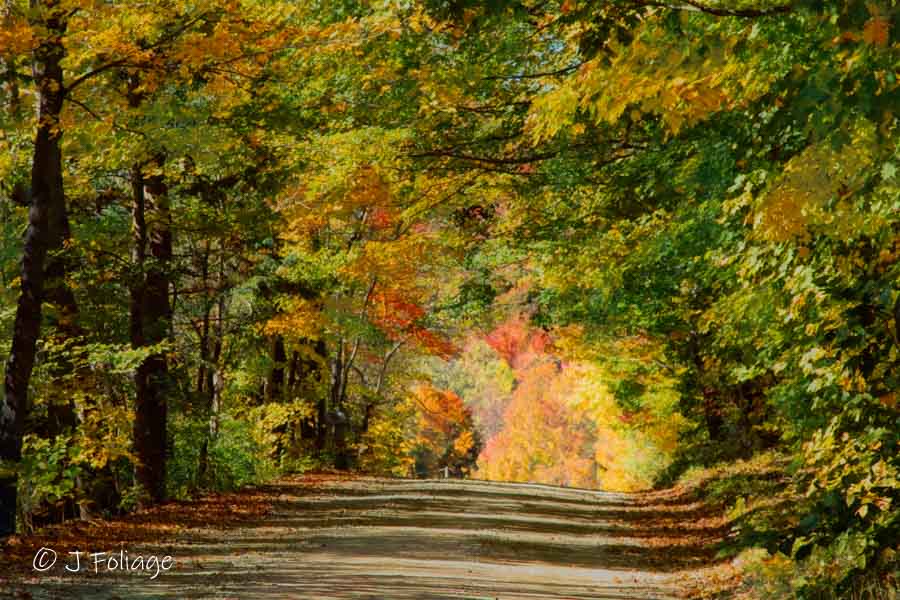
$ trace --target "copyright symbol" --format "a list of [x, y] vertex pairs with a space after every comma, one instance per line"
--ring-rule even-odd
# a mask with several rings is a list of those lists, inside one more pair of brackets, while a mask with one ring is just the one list
[[33, 560], [33, 568], [37, 571], [43, 572], [49, 570], [55, 563], [57, 559], [57, 553], [50, 548], [42, 547], [36, 553]]

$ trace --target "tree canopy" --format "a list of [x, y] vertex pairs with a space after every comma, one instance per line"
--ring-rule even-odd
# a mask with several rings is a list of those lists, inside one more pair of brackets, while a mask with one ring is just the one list
[[203, 489], [232, 487], [280, 474], [324, 466], [403, 476], [475, 476], [631, 491], [671, 483], [684, 469], [777, 452], [792, 482], [792, 518], [763, 541], [768, 549], [812, 570], [791, 589], [799, 598], [849, 590], [867, 571], [896, 569], [900, 531], [900, 415], [897, 399], [900, 362], [900, 108], [898, 6], [893, 0], [822, 2], [767, 0], [456, 1], [300, 2], [237, 0], [104, 3], [87, 0], [5, 0], [0, 8], [0, 347], [6, 366], [0, 418], [0, 535], [62, 518], [126, 510]]

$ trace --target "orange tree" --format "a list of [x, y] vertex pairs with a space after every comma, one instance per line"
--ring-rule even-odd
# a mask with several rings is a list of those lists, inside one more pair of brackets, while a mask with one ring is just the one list
[[436, 389], [428, 385], [420, 385], [412, 394], [411, 401], [416, 417], [415, 434], [412, 445], [411, 452], [414, 459], [414, 470], [417, 475], [424, 477], [437, 477], [446, 468], [448, 473], [456, 478], [470, 475], [480, 450], [480, 442], [478, 433], [474, 426], [471, 410], [465, 406], [461, 398], [452, 392]]

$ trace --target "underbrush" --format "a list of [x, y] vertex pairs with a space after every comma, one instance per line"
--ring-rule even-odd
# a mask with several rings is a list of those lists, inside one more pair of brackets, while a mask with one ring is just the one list
[[725, 462], [709, 467], [687, 469], [677, 484], [727, 517], [730, 528], [728, 536], [719, 544], [717, 557], [731, 561], [737, 572], [727, 591], [707, 589], [700, 597], [737, 598], [744, 600], [897, 600], [900, 577], [900, 555], [897, 538], [885, 540], [869, 531], [845, 525], [842, 530], [833, 525], [829, 531], [817, 512], [819, 500], [803, 493], [808, 474], [793, 457], [768, 451], [744, 460]]
[[172, 438], [173, 453], [167, 466], [169, 496], [175, 498], [187, 498], [200, 489], [209, 489], [219, 491], [231, 491], [247, 485], [260, 483], [270, 480], [278, 474], [278, 466], [267, 455], [264, 448], [255, 437], [252, 424], [223, 414], [219, 422], [217, 434], [210, 437], [208, 422], [204, 419], [192, 419], [179, 414], [170, 420], [169, 426]]
[[[292, 405], [268, 404], [249, 410], [246, 415], [220, 414], [213, 434], [208, 418], [179, 412], [169, 416], [168, 423], [167, 497], [178, 500], [193, 498], [206, 491], [227, 492], [268, 482], [281, 475], [301, 474], [307, 471], [321, 469], [334, 463], [334, 455], [328, 452], [315, 454], [310, 442], [296, 436], [297, 422], [305, 415]], [[59, 435], [51, 440], [34, 435], [25, 436], [22, 460], [18, 471], [19, 493], [18, 520], [23, 532], [31, 532], [46, 525], [86, 517], [111, 517], [127, 513], [138, 506], [142, 493], [134, 478], [135, 458], [131, 451], [127, 418], [114, 413], [97, 422], [87, 420], [71, 435]]]

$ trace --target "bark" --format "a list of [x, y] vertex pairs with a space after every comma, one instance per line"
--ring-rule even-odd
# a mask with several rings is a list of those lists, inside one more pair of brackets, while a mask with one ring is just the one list
[[339, 409], [343, 405], [342, 390], [342, 386], [344, 374], [344, 364], [345, 344], [343, 339], [339, 339], [335, 355], [332, 362], [331, 383], [330, 390], [331, 410]]
[[[224, 387], [224, 380], [220, 364], [223, 345], [224, 331], [224, 317], [225, 307], [224, 296], [220, 294], [217, 304], [217, 323], [214, 344], [209, 358], [208, 377], [206, 388], [208, 403], [206, 407], [208, 416], [208, 434], [202, 445], [198, 467], [198, 478], [202, 485], [207, 482], [209, 475], [209, 447], [218, 435], [219, 429], [219, 415], [221, 404], [221, 394]], [[223, 273], [220, 269], [220, 290], [223, 283], [224, 277]]]
[[292, 353], [288, 371], [287, 387], [292, 393], [298, 383], [298, 377], [300, 366], [300, 354], [296, 349]]
[[374, 402], [370, 402], [365, 405], [365, 409], [364, 416], [361, 427], [361, 433], [364, 434], [368, 432], [371, 420], [373, 417], [376, 406]]
[[349, 421], [345, 413], [349, 375], [360, 346], [360, 339], [356, 340], [352, 349], [348, 350], [346, 342], [342, 338], [338, 343], [337, 352], [332, 364], [331, 397], [331, 410], [327, 415], [331, 423], [332, 445], [335, 456], [334, 467], [341, 470], [349, 468], [349, 459], [346, 439], [349, 427]]
[[332, 412], [340, 407], [340, 393], [343, 369], [344, 344], [342, 339], [338, 340], [335, 354], [329, 365], [329, 394], [320, 398], [317, 405], [317, 425], [316, 448], [320, 452], [328, 446], [331, 427], [329, 420], [329, 407]]
[[698, 334], [691, 332], [688, 342], [688, 349], [691, 359], [694, 364], [694, 384], [702, 396], [701, 403], [702, 415], [711, 441], [724, 441], [724, 420], [721, 406], [722, 402], [719, 390], [712, 386], [706, 385], [707, 375], [700, 351], [701, 340]]
[[4, 396], [0, 410], [0, 516], [0, 536], [14, 533], [17, 495], [17, 480], [11, 469], [20, 459], [29, 381], [34, 366], [37, 340], [40, 332], [45, 278], [45, 263], [50, 242], [50, 222], [64, 205], [59, 119], [64, 99], [63, 75], [61, 64], [65, 51], [62, 39], [66, 29], [65, 17], [55, 11], [58, 3], [52, 0], [43, 3], [47, 12], [42, 24], [48, 32], [34, 52], [34, 76], [38, 89], [38, 117], [31, 177], [32, 196], [22, 258], [20, 295], [18, 300], [11, 347], [4, 378]]
[[[65, 278], [74, 268], [64, 248], [71, 235], [66, 205], [64, 200], [52, 206], [49, 215], [48, 253], [46, 258], [44, 299], [52, 315], [51, 324], [53, 331], [52, 336], [57, 347], [71, 341], [76, 344], [85, 333], [78, 323], [79, 310], [73, 290]], [[48, 400], [48, 431], [51, 438], [73, 429], [77, 424], [76, 410], [71, 392], [72, 384], [65, 381], [66, 376], [72, 374], [74, 367], [69, 357], [60, 357], [51, 374], [54, 380]], [[71, 353], [76, 353], [79, 349], [74, 345], [69, 345], [67, 349]]]
[[21, 111], [21, 102], [18, 84], [18, 76], [14, 59], [11, 56], [6, 58], [0, 58], [0, 67], [3, 71], [2, 76], [6, 88], [7, 98], [7, 109], [10, 116], [14, 121], [19, 119]]
[[275, 401], [282, 397], [285, 378], [285, 364], [287, 359], [283, 335], [277, 335], [272, 339], [271, 352], [271, 358], [274, 363], [267, 379], [266, 390], [266, 401]]
[[[199, 361], [196, 384], [196, 394], [202, 398], [210, 389], [209, 382], [211, 375], [209, 367], [210, 341], [210, 322], [213, 305], [208, 298], [204, 302], [203, 316], [199, 334]], [[208, 239], [204, 245], [203, 253], [200, 258], [201, 287], [207, 294], [209, 289], [209, 268], [210, 246]]]
[[224, 386], [224, 377], [219, 363], [221, 355], [222, 345], [222, 337], [217, 337], [213, 358], [214, 362], [210, 400], [209, 413], [209, 429], [210, 439], [215, 439], [219, 431], [219, 416], [221, 405], [221, 397]]
[[[202, 408], [207, 409], [211, 403], [210, 396], [212, 392], [212, 369], [210, 363], [210, 325], [212, 309], [212, 303], [206, 298], [204, 305], [202, 322], [199, 333], [199, 363], [196, 382], [196, 395], [198, 403], [202, 402]], [[202, 486], [205, 484], [209, 468], [208, 454], [209, 446], [209, 435], [203, 439], [198, 458], [198, 464], [197, 483]], [[204, 251], [200, 258], [201, 262], [200, 268], [201, 272], [201, 288], [208, 293], [209, 287], [209, 265], [210, 245], [208, 239], [204, 245]]]
[[324, 395], [317, 401], [316, 426], [316, 441], [315, 445], [317, 452], [321, 453], [325, 448], [327, 444], [327, 402]]
[[[167, 189], [162, 176], [156, 172], [144, 177], [142, 168], [136, 167], [133, 173], [133, 213], [134, 261], [137, 273], [131, 292], [131, 344], [136, 348], [156, 345], [165, 340], [170, 332], [171, 310], [169, 302], [169, 265], [172, 258], [172, 241]], [[135, 372], [135, 419], [133, 428], [134, 446], [137, 459], [136, 478], [146, 494], [143, 502], [157, 503], [165, 498], [167, 396], [169, 385], [168, 365], [163, 353], [154, 353], [145, 359]], [[150, 169], [159, 170], [163, 165], [163, 157], [157, 156], [150, 163]]]

